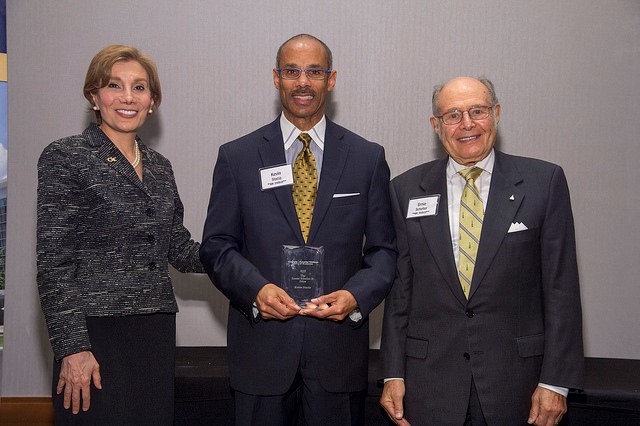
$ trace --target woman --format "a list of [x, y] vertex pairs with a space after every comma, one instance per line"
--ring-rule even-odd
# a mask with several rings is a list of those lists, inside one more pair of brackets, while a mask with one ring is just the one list
[[202, 272], [198, 254], [199, 247], [183, 224], [183, 210], [169, 160], [143, 144], [135, 133], [161, 104], [161, 90], [156, 67], [151, 59], [133, 47], [111, 45], [98, 52], [90, 64], [85, 81], [84, 94], [94, 110], [97, 123], [89, 125], [82, 134], [61, 139], [50, 144], [41, 155], [38, 166], [37, 281], [55, 359], [53, 389], [56, 424], [147, 424], [173, 424], [175, 354], [175, 314], [177, 307], [168, 271], [168, 263], [181, 272]]

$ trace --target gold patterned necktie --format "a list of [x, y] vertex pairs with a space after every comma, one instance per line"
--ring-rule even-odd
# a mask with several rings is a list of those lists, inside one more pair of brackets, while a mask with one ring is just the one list
[[315, 158], [310, 149], [310, 144], [312, 139], [308, 133], [302, 133], [296, 138], [303, 143], [303, 147], [295, 160], [293, 168], [294, 182], [292, 188], [294, 202], [305, 244], [308, 238], [316, 196], [317, 180], [317, 170]]
[[482, 200], [475, 182], [478, 177], [482, 173], [482, 169], [477, 167], [462, 169], [459, 173], [466, 181], [461, 197], [459, 217], [459, 278], [461, 286], [466, 298], [468, 298], [476, 260], [484, 215]]

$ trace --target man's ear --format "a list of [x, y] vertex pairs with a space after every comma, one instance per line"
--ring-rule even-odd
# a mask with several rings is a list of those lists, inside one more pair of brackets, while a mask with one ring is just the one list
[[328, 89], [327, 89], [329, 92], [332, 91], [335, 86], [336, 83], [337, 73], [335, 70], [332, 70], [328, 78]]
[[440, 132], [440, 127], [439, 129], [440, 123], [437, 117], [433, 116], [432, 115], [429, 119], [431, 126], [438, 135]]

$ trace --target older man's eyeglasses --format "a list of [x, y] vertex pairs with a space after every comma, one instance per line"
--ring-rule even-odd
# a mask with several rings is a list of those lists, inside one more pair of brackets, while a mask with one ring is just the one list
[[286, 67], [288, 68], [276, 68], [281, 78], [288, 80], [295, 80], [299, 79], [303, 72], [305, 73], [307, 78], [311, 80], [320, 80], [324, 79], [326, 74], [332, 72], [329, 70], [318, 68], [303, 69]]
[[485, 119], [489, 117], [492, 107], [488, 106], [475, 106], [465, 111], [455, 110], [447, 112], [440, 116], [435, 116], [438, 118], [446, 125], [452, 125], [459, 124], [463, 120], [463, 116], [465, 112], [466, 112], [471, 120], [476, 121], [480, 120]]

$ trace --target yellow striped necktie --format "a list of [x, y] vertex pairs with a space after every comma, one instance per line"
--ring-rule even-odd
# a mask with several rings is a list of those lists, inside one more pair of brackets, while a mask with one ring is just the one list
[[308, 133], [302, 133], [296, 138], [303, 143], [303, 148], [297, 156], [293, 165], [294, 182], [292, 188], [294, 202], [305, 244], [308, 238], [316, 196], [317, 180], [317, 168], [315, 158], [310, 149], [310, 144], [312, 139]]
[[459, 173], [466, 181], [461, 197], [459, 217], [459, 278], [461, 286], [466, 298], [469, 297], [470, 288], [476, 261], [483, 220], [484, 216], [483, 204], [477, 187], [475, 182], [483, 170], [477, 167], [462, 169]]

